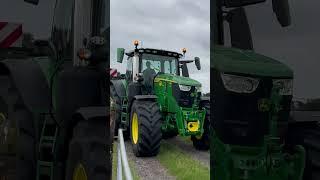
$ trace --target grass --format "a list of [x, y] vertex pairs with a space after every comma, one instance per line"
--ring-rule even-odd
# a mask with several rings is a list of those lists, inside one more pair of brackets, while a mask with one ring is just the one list
[[193, 159], [188, 155], [186, 154], [180, 149], [174, 145], [169, 144], [165, 142], [163, 143], [162, 143], [160, 148], [160, 152], [157, 156], [158, 159], [162, 165], [168, 169], [169, 173], [177, 178], [177, 180], [193, 180], [195, 179], [208, 180], [210, 179], [210, 175], [209, 168], [204, 166], [198, 161]]
[[[112, 180], [116, 180], [117, 178], [117, 147], [118, 143], [115, 140], [113, 147], [113, 154], [112, 171]], [[128, 159], [129, 163], [129, 164], [133, 178], [133, 180], [138, 180], [140, 179], [138, 175], [133, 162], [129, 160]], [[124, 174], [121, 176], [124, 177]]]

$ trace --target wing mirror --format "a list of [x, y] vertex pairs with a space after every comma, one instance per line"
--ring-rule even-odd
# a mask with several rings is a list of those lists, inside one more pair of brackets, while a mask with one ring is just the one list
[[118, 63], [122, 63], [123, 61], [124, 54], [125, 50], [124, 48], [117, 48], [117, 61]]
[[288, 0], [272, 0], [272, 4], [273, 10], [277, 17], [278, 21], [279, 22], [281, 26], [285, 27], [290, 25], [291, 23], [291, 18], [290, 13]]
[[39, 1], [40, 0], [24, 0], [24, 2], [29, 3], [34, 5], [38, 5]]
[[200, 62], [200, 58], [198, 57], [193, 58], [195, 59], [195, 64], [198, 70], [202, 69], [201, 68]]

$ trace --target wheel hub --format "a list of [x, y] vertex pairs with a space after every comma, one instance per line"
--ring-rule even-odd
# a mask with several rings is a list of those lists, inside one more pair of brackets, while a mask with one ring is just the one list
[[73, 180], [87, 180], [87, 177], [85, 169], [81, 163], [79, 163], [74, 170], [73, 176]]
[[132, 139], [134, 144], [137, 144], [138, 140], [138, 117], [136, 113], [133, 114], [131, 129]]

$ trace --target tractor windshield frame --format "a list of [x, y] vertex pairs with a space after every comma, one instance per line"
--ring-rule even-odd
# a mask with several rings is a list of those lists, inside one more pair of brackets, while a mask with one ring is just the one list
[[179, 74], [179, 59], [176, 57], [166, 56], [148, 53], [139, 53], [139, 72], [142, 73], [146, 68], [147, 70], [146, 63], [149, 62], [150, 62], [150, 68], [154, 69], [156, 72], [157, 73], [161, 72], [162, 73], [177, 75]]
[[[141, 73], [143, 68], [142, 66], [142, 62], [144, 54], [148, 54], [149, 56], [153, 56], [160, 59], [162, 57], [166, 59], [176, 60], [175, 61], [175, 73], [169, 73], [172, 74], [180, 76], [180, 58], [182, 58], [184, 56], [180, 53], [169, 51], [156, 49], [144, 48], [137, 48], [125, 54], [128, 55], [126, 56], [133, 57], [134, 55], [138, 55], [139, 57], [139, 73]], [[164, 70], [160, 72], [165, 72]], [[172, 67], [171, 65], [171, 69], [173, 69]]]

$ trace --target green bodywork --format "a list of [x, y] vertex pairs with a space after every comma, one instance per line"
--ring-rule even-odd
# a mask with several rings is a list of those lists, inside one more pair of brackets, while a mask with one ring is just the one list
[[[278, 87], [273, 87], [270, 97], [265, 99], [269, 120], [269, 132], [264, 136], [264, 140], [257, 146], [245, 146], [226, 144], [216, 135], [214, 131], [212, 133], [211, 143], [214, 148], [211, 149], [211, 155], [213, 159], [211, 161], [213, 169], [211, 176], [215, 179], [224, 180], [275, 180], [301, 180], [303, 176], [303, 172], [305, 164], [305, 149], [301, 146], [294, 146], [294, 153], [287, 153], [283, 151], [284, 145], [280, 143], [280, 139], [278, 136], [277, 124], [279, 119], [278, 113], [281, 108], [280, 102], [282, 101], [282, 97], [279, 93]], [[232, 48], [227, 48], [220, 46], [215, 46], [214, 48], [212, 65], [215, 70], [222, 73], [236, 74], [250, 77], [275, 79], [282, 78], [293, 79], [293, 73], [291, 69], [285, 65], [271, 58], [258, 54], [253, 51], [243, 50]]]
[[[165, 121], [162, 126], [162, 131], [174, 131], [178, 130], [179, 134], [183, 136], [194, 135], [201, 135], [203, 132], [203, 126], [205, 115], [205, 109], [199, 110], [199, 101], [197, 101], [199, 95], [196, 91], [191, 95], [195, 100], [191, 108], [184, 108], [179, 106], [176, 100], [173, 95], [172, 83], [176, 83], [181, 85], [185, 85], [199, 87], [202, 85], [199, 82], [190, 78], [178, 76], [170, 74], [159, 74], [154, 80], [154, 91], [158, 98], [157, 98], [160, 108], [164, 115], [164, 119]], [[188, 130], [187, 125], [188, 122], [197, 122], [200, 126], [199, 130], [192, 132]]]
[[258, 54], [251, 50], [244, 50], [233, 48], [228, 48], [221, 46], [216, 45], [214, 48], [212, 66], [222, 72], [229, 73], [236, 73], [249, 75], [255, 76], [275, 78], [293, 78], [293, 71], [289, 67], [282, 63], [264, 55]]

